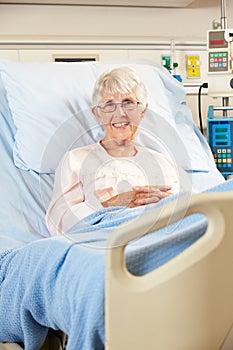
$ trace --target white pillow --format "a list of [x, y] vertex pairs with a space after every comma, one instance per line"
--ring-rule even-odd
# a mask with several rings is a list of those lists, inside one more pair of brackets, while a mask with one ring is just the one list
[[[103, 136], [103, 131], [96, 120], [91, 111], [93, 86], [98, 76], [105, 70], [118, 66], [126, 65], [135, 69], [144, 82], [148, 91], [149, 110], [164, 118], [168, 126], [176, 130], [177, 126], [176, 116], [179, 114], [185, 94], [183, 87], [161, 66], [144, 61], [140, 62], [101, 63], [97, 62], [65, 63], [21, 63], [3, 60], [0, 63], [0, 71], [7, 93], [7, 97], [16, 128], [15, 140], [13, 153], [15, 165], [24, 170], [33, 170], [40, 173], [50, 173], [54, 171], [63, 155], [67, 150], [98, 141]], [[194, 132], [188, 139], [194, 153], [186, 159], [181, 156], [178, 161], [183, 168], [195, 170], [207, 170], [206, 159], [199, 137]], [[142, 130], [139, 139], [143, 145], [143, 130], [146, 143], [150, 139], [146, 137], [148, 131], [153, 134], [151, 117], [147, 120], [145, 116]], [[150, 146], [157, 149], [156, 142], [152, 142]], [[182, 143], [182, 136], [178, 135]], [[190, 118], [187, 123], [190, 124]]]

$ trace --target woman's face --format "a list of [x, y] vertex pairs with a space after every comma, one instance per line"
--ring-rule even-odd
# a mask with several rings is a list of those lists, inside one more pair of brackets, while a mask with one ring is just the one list
[[136, 133], [138, 127], [145, 113], [147, 106], [146, 107], [139, 103], [136, 96], [117, 93], [114, 95], [110, 95], [106, 93], [103, 93], [102, 97], [97, 107], [93, 107], [93, 112], [99, 121], [103, 124], [105, 131], [105, 140], [134, 140]]

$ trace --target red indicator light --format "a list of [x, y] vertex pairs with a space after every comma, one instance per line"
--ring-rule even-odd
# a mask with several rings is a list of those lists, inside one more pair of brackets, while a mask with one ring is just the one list
[[210, 43], [212, 45], [224, 45], [225, 43], [225, 41], [221, 39], [222, 40], [211, 40]]

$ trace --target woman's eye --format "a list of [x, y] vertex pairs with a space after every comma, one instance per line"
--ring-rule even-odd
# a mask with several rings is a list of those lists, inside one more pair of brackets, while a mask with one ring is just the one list
[[135, 109], [137, 106], [137, 102], [131, 101], [124, 101], [123, 104], [123, 108], [128, 109], [128, 110]]
[[125, 101], [123, 102], [124, 106], [130, 106], [132, 103], [132, 101]]
[[110, 112], [115, 110], [115, 104], [113, 103], [108, 103], [103, 106], [103, 111], [108, 112], [109, 111]]
[[107, 108], [111, 108], [116, 105], [113, 103], [108, 103], [104, 106]]

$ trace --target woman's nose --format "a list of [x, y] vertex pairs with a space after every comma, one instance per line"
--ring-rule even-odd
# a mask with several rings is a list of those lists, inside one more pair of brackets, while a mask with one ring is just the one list
[[125, 116], [126, 114], [122, 106], [123, 105], [119, 103], [119, 104], [116, 105], [115, 115], [120, 116], [118, 115], [123, 116], [121, 115]]

